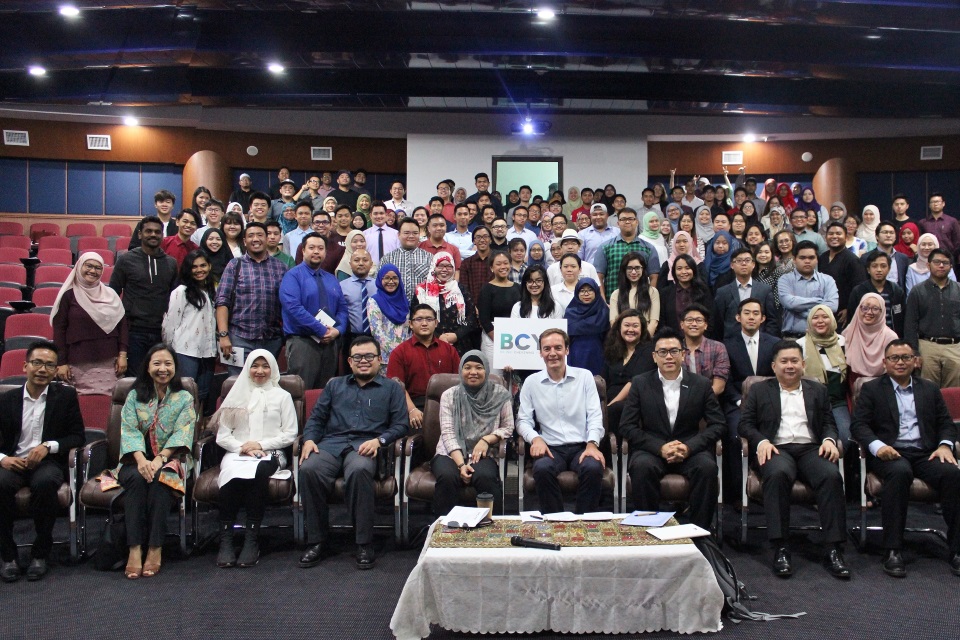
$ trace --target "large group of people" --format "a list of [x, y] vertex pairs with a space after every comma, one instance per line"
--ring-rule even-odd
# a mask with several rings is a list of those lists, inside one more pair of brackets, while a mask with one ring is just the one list
[[[455, 504], [461, 483], [495, 495], [495, 511], [502, 511], [502, 485], [489, 451], [514, 434], [526, 442], [542, 511], [563, 511], [558, 473], [569, 470], [579, 475], [575, 511], [594, 511], [600, 503], [606, 456], [602, 400], [593, 376], [604, 378], [610, 430], [630, 444], [629, 470], [635, 507], [657, 510], [661, 476], [680, 472], [692, 482], [689, 520], [707, 529], [714, 519], [718, 486], [713, 447], [721, 439], [736, 453], [740, 436], [750, 442], [750, 461], [760, 474], [776, 575], [793, 573], [787, 541], [790, 486], [798, 476], [816, 491], [830, 574], [850, 577], [840, 544], [845, 536], [844, 496], [837, 459], [855, 441], [868, 450], [868, 467], [883, 478], [884, 571], [904, 575], [900, 550], [909, 482], [920, 477], [938, 489], [948, 525], [951, 571], [960, 576], [960, 474], [952, 451], [956, 435], [939, 388], [960, 386], [960, 286], [956, 278], [960, 223], [946, 212], [943, 194], [931, 193], [926, 217], [910, 219], [908, 198], [896, 195], [889, 220], [872, 204], [857, 215], [840, 202], [822, 206], [811, 187], [740, 176], [712, 185], [705, 177], [651, 186], [634, 207], [611, 185], [538, 195], [526, 184], [502, 198], [478, 172], [473, 196], [447, 179], [424, 207], [407, 201], [404, 183], [395, 180], [385, 201], [368, 193], [363, 171], [312, 176], [299, 190], [284, 168], [276, 194], [255, 190], [247, 173], [225, 204], [203, 186], [177, 215], [172, 192], [156, 193], [156, 214], [143, 217], [105, 284], [103, 259], [93, 252], [80, 255], [52, 310], [53, 340], [27, 350], [25, 387], [0, 395], [0, 578], [18, 579], [11, 525], [15, 490], [29, 483], [37, 532], [28, 577], [43, 576], [65, 451], [83, 441], [76, 394], [109, 393], [121, 375], [137, 376], [123, 407], [119, 468], [102, 473], [101, 488], [124, 487], [130, 580], [159, 572], [166, 512], [189, 478], [193, 430], [206, 418], [226, 454], [220, 470], [220, 567], [255, 566], [269, 479], [286, 467], [297, 424], [289, 394], [278, 385], [282, 363], [310, 389], [325, 389], [302, 434], [300, 478], [308, 546], [299, 566], [314, 567], [328, 551], [328, 504], [336, 479], [343, 475], [361, 570], [375, 566], [372, 538], [377, 451], [423, 425], [427, 384], [434, 373], [458, 374], [461, 383], [443, 394], [440, 405], [441, 437], [430, 463], [437, 480], [434, 509], [443, 514]], [[566, 320], [538, 336], [543, 371], [493, 370], [495, 323], [504, 317]], [[213, 378], [219, 359], [238, 379], [214, 414]], [[237, 555], [232, 534], [241, 508], [246, 513], [244, 545]], [[724, 487], [740, 484], [739, 466], [724, 455]], [[770, 378], [744, 394], [744, 381], [753, 375]], [[184, 376], [197, 381], [195, 400], [180, 382]]]

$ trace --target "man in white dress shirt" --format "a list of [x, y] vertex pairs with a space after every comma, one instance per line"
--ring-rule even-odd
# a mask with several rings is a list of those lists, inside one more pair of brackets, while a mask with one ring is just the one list
[[[571, 253], [579, 255], [582, 242], [576, 230], [568, 229], [563, 232], [560, 242], [562, 256]], [[550, 287], [563, 283], [563, 276], [560, 269], [560, 262], [558, 261], [550, 265], [547, 270]], [[582, 259], [581, 266], [580, 279], [586, 278], [590, 278], [599, 283], [599, 277], [596, 269], [587, 259]]]
[[533, 470], [540, 509], [544, 514], [564, 511], [563, 498], [558, 478], [560, 472], [569, 470], [578, 474], [575, 513], [595, 512], [600, 503], [605, 460], [599, 448], [604, 432], [601, 403], [594, 378], [588, 370], [569, 366], [566, 362], [570, 342], [567, 333], [559, 329], [548, 329], [539, 336], [539, 350], [547, 370], [531, 375], [522, 387], [516, 432], [528, 443], [530, 456], [534, 459]]
[[394, 229], [386, 225], [386, 205], [380, 201], [373, 201], [370, 214], [372, 226], [363, 232], [366, 242], [366, 249], [370, 254], [373, 264], [379, 264], [382, 257], [400, 246], [398, 232]]

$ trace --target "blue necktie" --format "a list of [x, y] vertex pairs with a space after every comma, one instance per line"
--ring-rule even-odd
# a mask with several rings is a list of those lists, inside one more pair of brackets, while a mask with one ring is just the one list
[[368, 289], [366, 286], [367, 280], [365, 279], [360, 280], [361, 288], [361, 328], [363, 334], [370, 334], [370, 329], [367, 311], [368, 302], [369, 298]]

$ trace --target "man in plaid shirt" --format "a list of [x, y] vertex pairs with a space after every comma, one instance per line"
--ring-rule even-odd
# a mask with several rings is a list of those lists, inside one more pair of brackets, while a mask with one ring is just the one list
[[607, 300], [617, 288], [618, 274], [622, 259], [628, 252], [639, 252], [647, 261], [647, 271], [650, 275], [650, 285], [655, 287], [660, 268], [660, 263], [657, 251], [653, 245], [638, 237], [638, 216], [634, 209], [627, 207], [620, 211], [617, 224], [620, 230], [620, 234], [602, 246], [595, 254], [594, 266], [599, 274]]
[[692, 304], [683, 310], [680, 319], [680, 326], [683, 333], [685, 346], [684, 365], [687, 370], [705, 377], [711, 380], [714, 393], [719, 397], [725, 389], [730, 373], [729, 357], [724, 344], [704, 337], [710, 318], [709, 311], [701, 304]]

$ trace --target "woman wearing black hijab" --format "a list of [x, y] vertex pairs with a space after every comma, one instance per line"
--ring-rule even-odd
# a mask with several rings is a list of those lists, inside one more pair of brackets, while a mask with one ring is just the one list
[[201, 238], [199, 250], [206, 257], [210, 264], [211, 268], [211, 276], [216, 284], [218, 283], [226, 266], [233, 257], [232, 251], [227, 245], [226, 237], [222, 230], [218, 228], [208, 228], [203, 234]]

